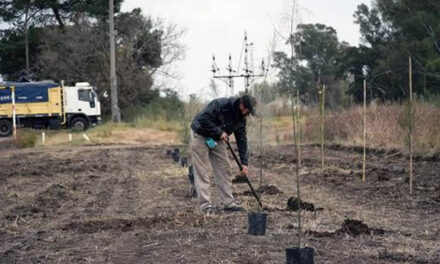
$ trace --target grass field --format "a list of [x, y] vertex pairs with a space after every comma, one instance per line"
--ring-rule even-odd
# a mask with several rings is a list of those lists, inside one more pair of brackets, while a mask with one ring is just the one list
[[[122, 123], [118, 124], [109, 122], [81, 133], [74, 133], [69, 130], [52, 131], [18, 129], [18, 147], [35, 147], [48, 146], [96, 144], [172, 144], [187, 143], [189, 139], [189, 123], [193, 117], [189, 117], [184, 120], [167, 120], [162, 117], [156, 118], [140, 116], [129, 123]], [[408, 123], [405, 106], [396, 104], [380, 105], [372, 104], [367, 109], [367, 148], [397, 149], [404, 152], [408, 152]], [[363, 146], [363, 109], [360, 105], [338, 111], [326, 111], [324, 124], [325, 144], [340, 144], [350, 146]], [[414, 148], [416, 153], [431, 155], [440, 151], [440, 108], [429, 104], [417, 102], [414, 113]], [[289, 109], [282, 111], [283, 115], [266, 114], [263, 119], [262, 140], [264, 145], [272, 145], [293, 143], [292, 117], [287, 115]], [[301, 140], [302, 144], [312, 144], [320, 142], [320, 118], [319, 111], [315, 108], [303, 108], [301, 112], [300, 124]], [[248, 121], [248, 138], [251, 145], [258, 145], [260, 141], [260, 118], [250, 117]], [[46, 143], [42, 142], [42, 132], [46, 132]], [[72, 134], [73, 141], [69, 142], [69, 134]], [[82, 135], [86, 134], [90, 142]]]

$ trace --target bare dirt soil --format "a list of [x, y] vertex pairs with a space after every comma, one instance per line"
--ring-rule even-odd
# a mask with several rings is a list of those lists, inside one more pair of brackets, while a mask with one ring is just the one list
[[9, 150], [15, 148], [17, 148], [12, 139], [13, 138], [4, 138], [0, 137], [0, 151], [7, 150], [7, 149]]
[[[263, 160], [263, 184], [276, 186], [277, 191], [261, 193], [263, 204], [269, 213], [266, 236], [252, 236], [247, 234], [247, 213], [240, 213], [205, 216], [196, 209], [194, 200], [189, 197], [188, 169], [179, 166], [165, 156], [170, 146], [89, 146], [72, 148], [10, 149], [0, 151], [0, 263], [285, 263], [285, 248], [296, 246], [298, 238], [297, 212], [287, 210], [288, 197], [296, 197], [293, 146], [267, 147]], [[320, 168], [320, 149], [314, 146], [304, 146], [301, 173], [301, 201], [314, 204], [315, 211], [302, 211], [302, 243], [315, 249], [315, 263], [440, 263], [440, 176], [440, 164], [436, 158], [418, 158], [415, 164], [414, 195], [409, 197], [407, 175], [408, 159], [403, 155], [372, 150], [368, 153], [367, 180], [364, 184], [361, 179], [362, 157], [358, 150], [334, 146], [326, 150], [326, 169], [322, 175]], [[252, 212], [257, 209], [254, 199], [246, 193], [247, 184], [234, 184], [234, 192], [239, 203]], [[255, 187], [259, 187], [259, 156], [251, 155], [250, 177]]]

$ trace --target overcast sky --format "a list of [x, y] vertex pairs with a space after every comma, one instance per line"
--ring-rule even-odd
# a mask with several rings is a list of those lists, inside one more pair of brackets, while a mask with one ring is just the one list
[[[162, 18], [169, 22], [174, 23], [187, 30], [187, 34], [181, 41], [186, 47], [186, 59], [178, 65], [177, 69], [181, 76], [181, 80], [169, 83], [185, 98], [191, 93], [195, 93], [206, 98], [212, 96], [209, 86], [211, 77], [212, 54], [216, 54], [217, 64], [222, 69], [227, 68], [228, 56], [231, 53], [233, 60], [233, 68], [237, 67], [243, 42], [244, 32], [247, 30], [249, 41], [254, 43], [253, 54], [255, 68], [263, 58], [267, 58], [275, 30], [281, 35], [287, 35], [289, 31], [289, 16], [292, 0], [152, 0], [139, 1], [133, 0], [125, 0], [122, 6], [122, 11], [129, 11], [139, 6], [145, 15]], [[358, 4], [365, 3], [370, 4], [370, 0], [298, 0], [298, 22], [307, 23], [323, 23], [336, 29], [340, 40], [346, 41], [352, 45], [359, 45], [359, 26], [353, 23], [353, 14]], [[229, 96], [229, 90], [223, 82], [217, 80], [221, 96]], [[244, 89], [244, 80], [235, 80], [235, 92]], [[284, 42], [280, 36], [277, 46], [277, 50], [286, 49]]]

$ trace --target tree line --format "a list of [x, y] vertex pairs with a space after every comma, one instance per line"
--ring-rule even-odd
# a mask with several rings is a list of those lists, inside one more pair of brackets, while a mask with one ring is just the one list
[[410, 0], [373, 0], [371, 6], [364, 4], [359, 5], [353, 14], [354, 22], [360, 26], [361, 43], [358, 47], [351, 46], [347, 43], [339, 41], [336, 30], [329, 26], [321, 24], [300, 24], [295, 32], [286, 43], [294, 45], [294, 57], [284, 52], [274, 52], [274, 65], [279, 71], [279, 81], [271, 87], [281, 94], [291, 93], [292, 88], [299, 89], [302, 99], [307, 102], [316, 103], [318, 99], [317, 86], [326, 84], [328, 94], [326, 103], [331, 107], [336, 107], [347, 103], [347, 101], [358, 102], [363, 101], [363, 80], [366, 79], [369, 87], [368, 100], [395, 101], [401, 101], [408, 97], [408, 56], [412, 57], [413, 63], [415, 95], [427, 98], [440, 92], [440, 21], [437, 16], [440, 12], [440, 2], [427, 0], [414, 1]]
[[[0, 31], [0, 72], [6, 80], [18, 80], [23, 79], [65, 81], [68, 85], [80, 81], [86, 81], [97, 87], [102, 102], [104, 116], [110, 112], [109, 98], [102, 96], [110, 88], [110, 63], [108, 13], [108, 0], [99, 0], [95, 1], [85, 0], [0, 0], [0, 21], [7, 24], [7, 28]], [[159, 97], [159, 89], [153, 89], [155, 74], [172, 74], [168, 69], [175, 61], [183, 59], [184, 47], [179, 41], [184, 32], [175, 25], [143, 15], [140, 8], [127, 12], [121, 12], [120, 8], [123, 0], [114, 0], [116, 53], [119, 105], [122, 110], [135, 106], [142, 106]], [[27, 71], [25, 51], [26, 37], [29, 44], [29, 65]], [[174, 98], [176, 93], [166, 92]], [[161, 87], [164, 91], [169, 87]]]

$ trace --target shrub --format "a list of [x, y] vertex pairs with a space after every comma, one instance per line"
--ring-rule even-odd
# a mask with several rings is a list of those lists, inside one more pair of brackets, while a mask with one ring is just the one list
[[21, 128], [17, 134], [17, 146], [20, 148], [31, 148], [35, 147], [37, 140], [38, 136], [37, 132], [29, 130], [22, 129]]

